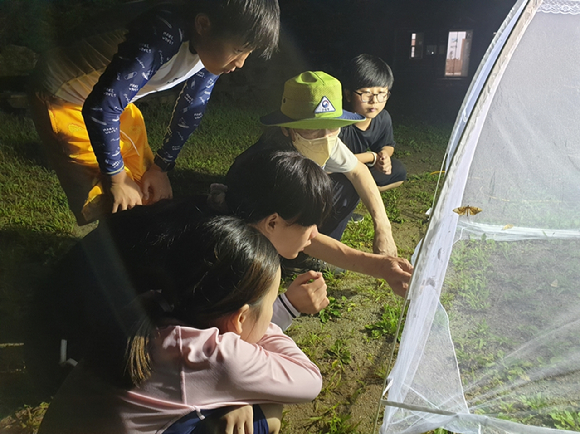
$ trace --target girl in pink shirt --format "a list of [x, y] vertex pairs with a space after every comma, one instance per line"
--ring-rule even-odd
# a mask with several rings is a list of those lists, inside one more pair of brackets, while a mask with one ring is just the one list
[[[227, 407], [253, 405], [239, 408], [238, 433], [278, 432], [282, 404], [310, 401], [320, 392], [322, 379], [319, 370], [278, 326], [270, 323], [273, 303], [278, 294], [280, 271], [278, 255], [271, 243], [256, 229], [233, 217], [222, 216], [179, 227], [168, 222], [166, 233], [149, 242], [150, 254], [159, 257], [159, 268], [147, 284], [131, 278], [133, 273], [139, 274], [139, 264], [128, 265], [126, 279], [149, 287], [137, 289], [142, 295], [122, 312], [111, 316], [111, 321], [91, 342], [91, 350], [67, 379], [50, 406], [40, 428], [39, 434], [60, 433], [108, 434], [129, 433], [201, 434], [207, 432], [209, 420], [215, 420]], [[248, 421], [248, 410], [254, 414]]]

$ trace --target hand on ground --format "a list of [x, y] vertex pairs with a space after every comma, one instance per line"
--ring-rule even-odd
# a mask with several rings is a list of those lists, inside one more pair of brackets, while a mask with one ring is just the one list
[[327, 296], [327, 286], [321, 272], [309, 271], [299, 275], [289, 286], [285, 294], [292, 305], [300, 312], [306, 314], [315, 314], [326, 307], [329, 303]]

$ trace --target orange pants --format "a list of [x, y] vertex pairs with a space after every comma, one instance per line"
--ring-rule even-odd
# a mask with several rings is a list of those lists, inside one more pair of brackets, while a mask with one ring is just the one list
[[[31, 107], [35, 126], [45, 146], [50, 163], [56, 172], [61, 185], [67, 196], [69, 207], [74, 214], [79, 225], [86, 224], [110, 213], [112, 209], [112, 202], [110, 197], [104, 193], [101, 173], [81, 114], [82, 107], [42, 93], [36, 93], [31, 96]], [[142, 176], [153, 162], [153, 154], [147, 140], [145, 124], [140, 110], [133, 104], [129, 104], [120, 116], [120, 149], [127, 174], [139, 185]]]

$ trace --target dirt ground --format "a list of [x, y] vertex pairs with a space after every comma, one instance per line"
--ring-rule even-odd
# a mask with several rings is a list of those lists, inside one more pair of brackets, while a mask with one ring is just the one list
[[[286, 407], [282, 433], [375, 433], [374, 420], [378, 413], [378, 406], [393, 346], [394, 335], [388, 333], [376, 339], [371, 337], [365, 327], [376, 323], [380, 320], [385, 304], [396, 310], [403, 306], [403, 300], [393, 294], [384, 281], [353, 273], [347, 273], [344, 277], [335, 278], [328, 276], [329, 295], [336, 300], [329, 319], [324, 323], [319, 316], [304, 316], [296, 321], [288, 332], [319, 366], [324, 376], [323, 391], [313, 403]], [[399, 196], [393, 196], [400, 214], [399, 222], [393, 222], [393, 232], [401, 255], [408, 258], [427, 228], [424, 213], [428, 207], [425, 200], [416, 200], [418, 185], [433, 192], [436, 181], [436, 175], [427, 183], [424, 178], [428, 174], [439, 170], [444, 148], [418, 152], [405, 152], [403, 160], [408, 169], [409, 179], [400, 189]], [[23, 362], [23, 347], [17, 345], [11, 348], [2, 348], [0, 359], [0, 403], [3, 408], [19, 408], [0, 421], [0, 433], [11, 433], [26, 434], [35, 432], [47, 406], [46, 399], [35, 392]], [[23, 274], [23, 282], [42, 278], [45, 271], [40, 265], [37, 269], [30, 269]], [[370, 224], [368, 214], [361, 226]], [[349, 230], [358, 230], [353, 225]], [[413, 179], [422, 176], [420, 180]]]

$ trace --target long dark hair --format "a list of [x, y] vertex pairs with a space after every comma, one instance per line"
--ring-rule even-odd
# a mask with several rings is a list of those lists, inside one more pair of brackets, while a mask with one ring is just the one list
[[[125, 262], [126, 271], [137, 286], [136, 292], [142, 295], [131, 303], [102, 330], [86, 361], [97, 373], [105, 376], [115, 384], [128, 388], [139, 385], [149, 377], [151, 372], [150, 342], [156, 327], [166, 325], [168, 321], [198, 328], [205, 328], [218, 325], [220, 319], [248, 304], [253, 309], [257, 309], [277, 275], [279, 260], [275, 248], [259, 231], [234, 216], [220, 216], [207, 219], [192, 221], [188, 224], [168, 225], [161, 231], [141, 242], [139, 247], [148, 251], [146, 263]], [[140, 274], [148, 275], [147, 279], [140, 278]]]

